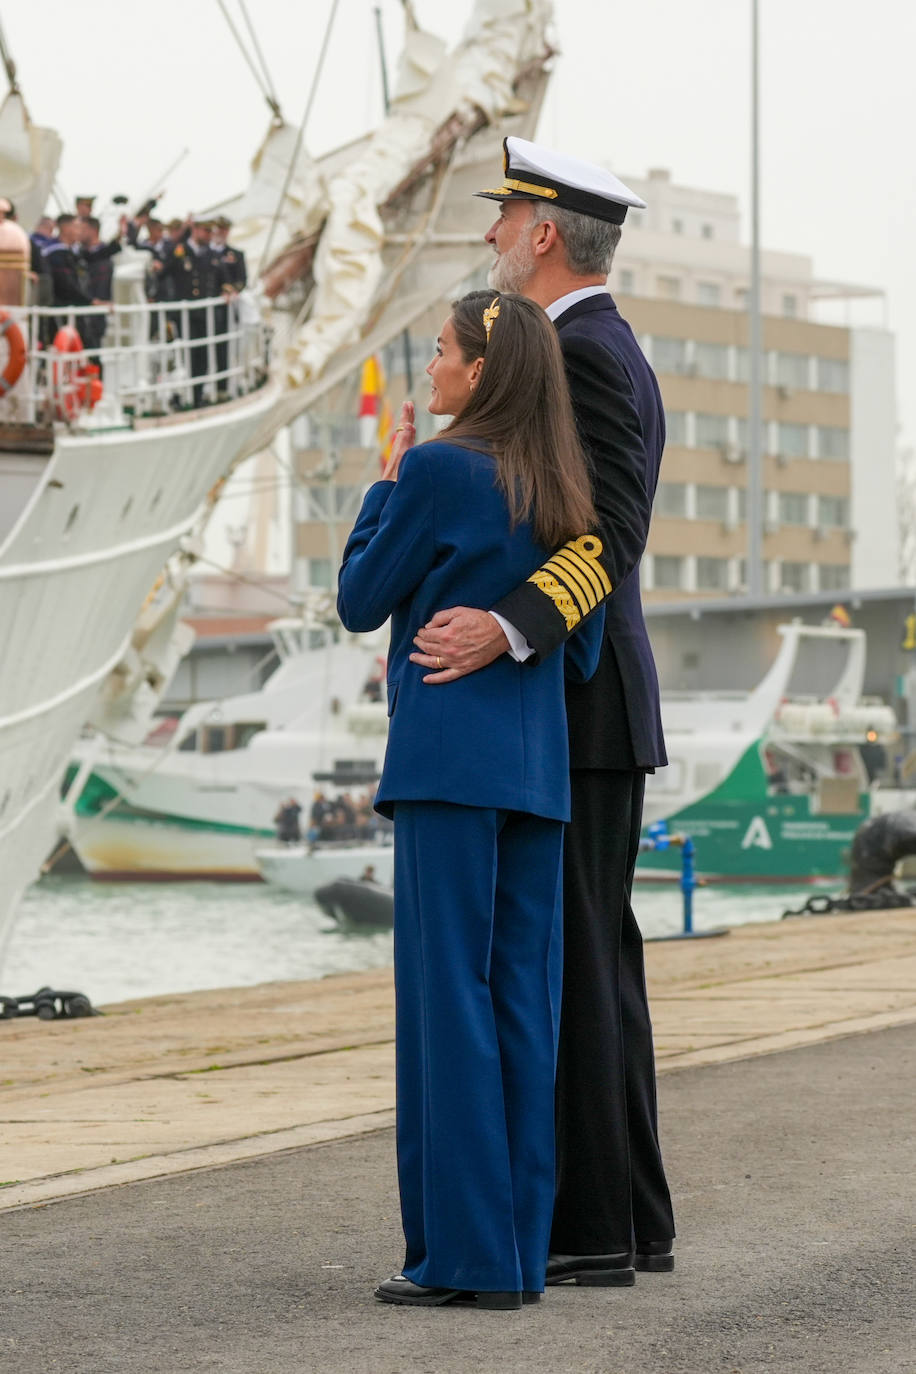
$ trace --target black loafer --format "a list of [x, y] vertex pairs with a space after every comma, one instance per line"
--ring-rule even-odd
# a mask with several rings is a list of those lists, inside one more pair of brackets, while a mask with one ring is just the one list
[[427, 1306], [447, 1305], [461, 1294], [461, 1290], [450, 1288], [428, 1287], [415, 1284], [402, 1274], [397, 1274], [380, 1284], [374, 1291], [374, 1295], [379, 1301], [404, 1305]]
[[471, 1291], [418, 1285], [400, 1273], [380, 1284], [374, 1291], [374, 1296], [380, 1301], [402, 1305], [425, 1306], [441, 1306], [451, 1304], [461, 1306], [473, 1306], [480, 1309], [501, 1310], [513, 1310], [522, 1308], [524, 1302], [539, 1301], [540, 1294], [524, 1295], [520, 1292]]
[[631, 1250], [599, 1255], [572, 1255], [552, 1254], [548, 1257], [546, 1284], [550, 1286], [572, 1281], [581, 1286], [632, 1286], [635, 1282], [634, 1254]]
[[637, 1242], [634, 1265], [636, 1270], [643, 1272], [673, 1272], [675, 1265], [675, 1260], [672, 1251], [673, 1243], [670, 1239], [661, 1241]]

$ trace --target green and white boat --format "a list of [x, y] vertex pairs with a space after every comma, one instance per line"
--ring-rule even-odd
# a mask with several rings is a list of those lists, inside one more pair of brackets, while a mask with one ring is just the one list
[[[751, 693], [665, 693], [661, 704], [669, 764], [648, 778], [644, 818], [646, 841], [652, 824], [664, 820], [670, 833], [688, 835], [695, 843], [697, 875], [709, 881], [764, 883], [838, 882], [846, 878], [849, 848], [858, 826], [869, 816], [914, 804], [916, 793], [883, 785], [878, 776], [899, 738], [894, 710], [879, 700], [862, 697], [867, 639], [863, 630], [793, 623], [778, 627], [783, 643], [763, 681]], [[837, 663], [837, 675], [824, 696], [791, 696], [788, 691], [801, 654]], [[680, 875], [680, 851], [675, 847], [641, 852], [636, 873], [640, 879], [674, 879]]]

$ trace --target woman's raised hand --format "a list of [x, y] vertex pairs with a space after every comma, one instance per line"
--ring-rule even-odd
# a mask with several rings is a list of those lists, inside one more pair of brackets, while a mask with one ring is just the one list
[[396, 481], [402, 457], [407, 450], [414, 445], [416, 439], [415, 418], [415, 409], [413, 401], [405, 401], [402, 406], [391, 452], [382, 474], [382, 480]]

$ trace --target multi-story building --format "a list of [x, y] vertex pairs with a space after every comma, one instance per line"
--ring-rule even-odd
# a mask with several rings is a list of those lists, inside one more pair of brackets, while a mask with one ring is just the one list
[[[647, 602], [743, 593], [746, 587], [746, 505], [749, 392], [748, 313], [750, 251], [741, 241], [739, 203], [735, 196], [676, 186], [665, 171], [651, 171], [647, 178], [626, 178], [649, 207], [629, 214], [610, 280], [611, 290], [658, 374], [666, 409], [668, 437], [642, 578]], [[763, 324], [764, 588], [769, 593], [816, 593], [899, 585], [895, 484], [896, 421], [893, 337], [885, 327], [821, 323], [825, 309], [859, 312], [863, 301], [883, 307], [881, 294], [870, 288], [816, 280], [810, 257], [766, 250], [761, 255]], [[359, 379], [355, 376], [328, 396], [323, 410], [292, 426], [293, 586], [333, 586], [339, 556], [367, 483], [377, 476], [376, 452], [365, 448], [359, 420]], [[418, 424], [424, 435], [426, 367], [448, 302], [442, 302], [383, 352], [390, 402], [395, 412], [410, 383], [417, 398]]]
[[[749, 398], [748, 298], [750, 253], [741, 240], [737, 198], [674, 185], [665, 171], [652, 171], [646, 179], [626, 178], [649, 208], [629, 214], [609, 284], [658, 375], [666, 408], [668, 439], [643, 575], [647, 602], [743, 593], [746, 585], [746, 489]], [[816, 281], [809, 257], [765, 250], [761, 255], [763, 338], [764, 539], [765, 587], [768, 592], [812, 593], [899, 585], [895, 484], [896, 421], [893, 338], [885, 327], [822, 324], [820, 314], [880, 294], [870, 288]]]

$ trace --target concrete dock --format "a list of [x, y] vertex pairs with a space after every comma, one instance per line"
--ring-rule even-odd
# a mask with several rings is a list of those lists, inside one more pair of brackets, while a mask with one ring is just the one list
[[660, 1115], [679, 1223], [678, 1268], [673, 1276], [641, 1275], [635, 1290], [551, 1290], [539, 1307], [516, 1314], [400, 1311], [372, 1304], [372, 1284], [399, 1266], [400, 1244], [393, 1153], [393, 1008], [390, 971], [123, 1003], [90, 1020], [49, 1024], [26, 1019], [0, 1024], [0, 1264], [0, 1369], [77, 1367], [105, 1371], [344, 1371], [557, 1370], [660, 1374], [805, 1370], [896, 1374], [916, 1369], [912, 1324], [912, 1214], [913, 1064], [916, 1036], [916, 915], [904, 911], [812, 917], [736, 929], [725, 938], [649, 944], [647, 955], [660, 1075]]

